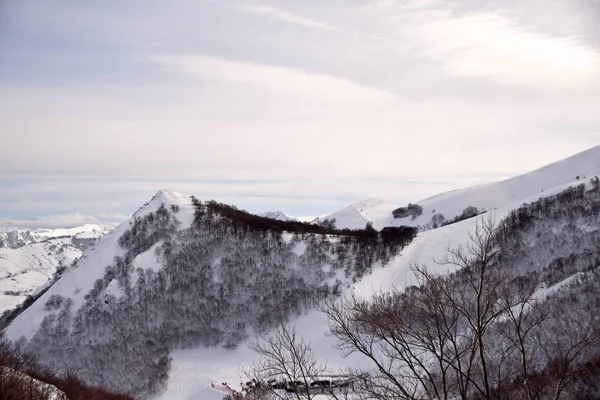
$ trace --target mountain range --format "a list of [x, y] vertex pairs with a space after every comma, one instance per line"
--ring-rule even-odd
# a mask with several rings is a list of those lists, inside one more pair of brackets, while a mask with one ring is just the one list
[[298, 220], [294, 217], [290, 216], [285, 213], [281, 211], [274, 211], [270, 212], [266, 212], [259, 215], [265, 218], [273, 219], [277, 220], [286, 221], [296, 221]]
[[458, 189], [414, 202], [422, 207], [422, 214], [415, 217], [393, 218], [392, 211], [403, 205], [398, 205], [376, 198], [371, 198], [349, 206], [343, 209], [320, 218], [316, 222], [336, 218], [336, 227], [354, 229], [363, 228], [370, 221], [377, 230], [387, 226], [395, 226], [402, 225], [427, 227], [432, 221], [432, 217], [437, 214], [441, 214], [445, 220], [451, 220], [460, 215], [465, 208], [472, 206], [481, 211], [489, 211], [504, 207], [512, 207], [520, 205], [524, 199], [537, 196], [543, 196], [545, 191], [568, 184], [575, 184], [579, 181], [600, 174], [600, 147], [596, 146], [566, 159], [548, 165], [528, 173], [497, 182], [483, 184], [466, 188]]
[[[394, 293], [419, 282], [412, 269], [417, 264], [437, 274], [460, 273], [456, 266], [440, 263], [449, 249], [465, 246], [487, 217], [506, 227], [502, 238], [513, 249], [503, 260], [503, 269], [513, 280], [539, 279], [538, 297], [552, 304], [569, 304], [568, 315], [580, 315], [595, 302], [596, 268], [600, 263], [600, 185], [596, 176], [600, 171], [600, 146], [512, 179], [447, 192], [409, 205], [396, 205], [377, 199], [368, 199], [321, 218], [313, 224], [301, 223], [282, 213], [269, 213], [259, 217], [214, 201], [198, 199], [163, 189], [127, 221], [102, 237], [73, 268], [66, 269], [52, 285], [35, 294], [33, 304], [11, 318], [4, 332], [9, 339], [22, 342], [47, 365], [66, 365], [89, 384], [100, 385], [141, 398], [221, 400], [223, 395], [211, 389], [211, 381], [239, 383], [241, 370], [248, 367], [256, 356], [243, 344], [274, 328], [281, 319], [292, 323], [331, 369], [364, 367], [369, 361], [355, 354], [345, 358], [335, 349], [335, 338], [324, 335], [329, 330], [326, 315], [315, 310], [322, 303], [350, 294], [366, 300], [375, 293]], [[41, 245], [39, 252], [51, 251], [49, 242]], [[52, 264], [32, 256], [31, 263]]]
[[37, 230], [14, 228], [4, 228], [0, 233], [0, 248], [7, 248], [16, 249], [31, 244], [49, 240], [54, 238], [71, 237], [78, 239], [86, 239], [91, 238], [95, 239], [111, 231], [112, 227], [100, 224], [87, 224], [72, 228], [46, 229], [35, 229]]
[[99, 238], [112, 230], [112, 228], [104, 225], [96, 224], [87, 224], [82, 226], [68, 229], [37, 230], [13, 229], [0, 233], [0, 314], [18, 306], [29, 296], [39, 290], [43, 290], [56, 274], [74, 265], [85, 251], [93, 247]]

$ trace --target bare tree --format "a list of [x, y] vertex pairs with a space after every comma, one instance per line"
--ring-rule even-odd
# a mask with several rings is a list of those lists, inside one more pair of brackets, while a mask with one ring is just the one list
[[[326, 372], [326, 365], [317, 361], [310, 344], [297, 335], [296, 328], [282, 323], [271, 333], [261, 336], [260, 340], [248, 343], [248, 347], [260, 356], [260, 360], [255, 364], [247, 374], [250, 379], [255, 379], [258, 384], [265, 392], [265, 398], [289, 399], [290, 395], [298, 400], [311, 400], [315, 397], [308, 390], [313, 379]], [[281, 394], [281, 388], [274, 388], [264, 383], [274, 379], [281, 382], [286, 382], [286, 395]]]
[[463, 399], [472, 398], [474, 394], [489, 399], [491, 387], [485, 353], [485, 337], [490, 326], [513, 303], [504, 305], [498, 302], [500, 291], [505, 279], [490, 273], [490, 266], [503, 250], [494, 239], [496, 225], [490, 219], [476, 226], [469, 245], [465, 248], [447, 249], [448, 255], [442, 262], [450, 264], [463, 271], [460, 277], [438, 276], [416, 265], [414, 270], [419, 284], [403, 293], [377, 294], [367, 302], [352, 298], [336, 304], [329, 304], [324, 311], [330, 316], [330, 333], [338, 339], [340, 348], [346, 353], [359, 352], [373, 361], [378, 371], [378, 375], [367, 389], [372, 397], [379, 399], [421, 399], [425, 398], [446, 399], [459, 397]]
[[549, 335], [538, 335], [536, 339], [536, 345], [543, 352], [548, 365], [547, 371], [550, 378], [545, 381], [551, 384], [545, 386], [553, 388], [546, 398], [554, 400], [559, 400], [573, 381], [585, 374], [585, 362], [590, 356], [590, 350], [596, 350], [600, 345], [600, 335], [598, 323], [596, 318], [587, 321], [581, 316], [563, 312], [558, 313], [554, 309], [555, 315], [549, 321], [546, 330], [553, 333]]
[[[566, 388], [580, 373], [581, 356], [592, 349], [598, 338], [597, 330], [588, 324], [583, 327], [568, 323], [564, 312], [551, 313], [546, 304], [536, 297], [538, 282], [531, 278], [511, 279], [502, 267], [502, 254], [508, 250], [498, 238], [503, 226], [496, 225], [491, 217], [478, 222], [468, 244], [447, 250], [447, 255], [440, 263], [454, 266], [457, 272], [441, 276], [418, 266], [413, 267], [418, 283], [402, 292], [378, 293], [368, 300], [361, 300], [351, 297], [325, 306], [323, 311], [329, 316], [331, 334], [337, 338], [339, 347], [346, 355], [357, 352], [371, 360], [377, 372], [364, 389], [372, 399], [508, 399], [560, 399]], [[547, 391], [549, 378], [554, 386], [552, 393]], [[549, 328], [557, 333], [547, 340]]]
[[[508, 250], [501, 239], [504, 227], [496, 225], [492, 217], [478, 221], [467, 245], [447, 250], [447, 255], [440, 263], [453, 266], [457, 272], [443, 275], [435, 274], [423, 267], [413, 266], [417, 284], [401, 292], [377, 293], [367, 300], [348, 297], [320, 307], [329, 316], [329, 333], [338, 339], [338, 347], [344, 354], [359, 353], [371, 361], [375, 369], [354, 372], [356, 393], [361, 399], [394, 400], [440, 399], [557, 400], [567, 397], [571, 386], [587, 369], [586, 362], [600, 342], [598, 323], [593, 315], [586, 319], [571, 316], [567, 310], [539, 295], [539, 283], [535, 277], [509, 275], [515, 268], [503, 268], [503, 254]], [[299, 381], [304, 389], [295, 391], [296, 399], [310, 399], [314, 397], [308, 390], [310, 380], [326, 369], [316, 362], [309, 345], [297, 337], [295, 329], [282, 325], [279, 329], [250, 347], [264, 358], [254, 369], [255, 375], [263, 379], [276, 376], [291, 382]]]

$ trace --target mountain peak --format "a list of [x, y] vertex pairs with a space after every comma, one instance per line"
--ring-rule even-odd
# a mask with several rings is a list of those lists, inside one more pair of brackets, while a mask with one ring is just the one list
[[153, 197], [135, 212], [131, 217], [140, 217], [149, 213], [153, 212], [163, 204], [168, 206], [171, 205], [178, 205], [185, 204], [189, 203], [188, 198], [184, 195], [174, 191], [167, 189], [159, 189]]
[[296, 221], [297, 219], [288, 215], [285, 213], [281, 211], [273, 211], [271, 212], [267, 212], [260, 214], [258, 214], [262, 217], [263, 217], [276, 220], [287, 221]]
[[172, 190], [163, 188], [163, 189], [158, 190], [154, 196], [152, 197], [151, 202], [155, 200], [162, 200], [167, 202], [171, 202], [173, 200], [180, 200], [185, 199], [185, 196], [177, 192], [173, 191]]

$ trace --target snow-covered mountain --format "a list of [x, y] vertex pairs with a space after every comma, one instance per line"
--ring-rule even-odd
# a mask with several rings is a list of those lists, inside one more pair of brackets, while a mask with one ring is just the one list
[[266, 212], [259, 215], [265, 218], [284, 221], [297, 221], [297, 219], [293, 217], [288, 215], [285, 213], [281, 211], [274, 211], [270, 212]]
[[[416, 235], [416, 229], [408, 228], [382, 233], [372, 232], [345, 232], [295, 221], [283, 221], [259, 217], [213, 201], [202, 201], [162, 189], [127, 222], [123, 223], [108, 234], [78, 263], [77, 268], [68, 271], [34, 303], [11, 323], [5, 332], [9, 338], [31, 338], [31, 350], [49, 364], [71, 364], [89, 384], [99, 385], [111, 382], [111, 388], [144, 397], [160, 389], [168, 374], [170, 350], [180, 348], [211, 346], [238, 347], [251, 332], [268, 330], [279, 321], [304, 312], [326, 298], [338, 295], [353, 280], [359, 279], [375, 267], [387, 264]], [[53, 351], [44, 345], [53, 342]]]
[[0, 248], [17, 248], [46, 239], [39, 236], [35, 233], [29, 230], [12, 229], [7, 231], [0, 231]]
[[[373, 222], [376, 229], [381, 229], [382, 227], [391, 225], [388, 221], [392, 214], [392, 211], [398, 207], [398, 206], [389, 202], [375, 198], [371, 198], [348, 206], [343, 209], [329, 215], [317, 219], [314, 223], [322, 223], [326, 220], [331, 220], [335, 219], [335, 226], [341, 229], [345, 228], [352, 229], [363, 229], [368, 222]], [[402, 225], [408, 225], [407, 222]]]
[[319, 218], [317, 222], [327, 219], [335, 218], [337, 228], [347, 228], [351, 229], [364, 228], [367, 222], [373, 222], [374, 228], [381, 229], [386, 226], [397, 226], [402, 225], [427, 227], [431, 222], [434, 215], [441, 214], [446, 220], [450, 220], [460, 215], [465, 208], [472, 206], [482, 211], [488, 211], [510, 206], [511, 207], [519, 206], [526, 199], [536, 195], [543, 196], [545, 191], [569, 183], [575, 184], [580, 180], [600, 174], [600, 146], [596, 146], [565, 159], [548, 165], [528, 173], [498, 182], [479, 185], [455, 190], [424, 199], [415, 203], [422, 207], [422, 214], [416, 217], [395, 218], [391, 215], [393, 210], [404, 205], [397, 205], [378, 199], [369, 199], [352, 205], [324, 217]]
[[[74, 228], [33, 231], [16, 229], [4, 233], [6, 247], [0, 249], [0, 314], [19, 305], [30, 295], [43, 288], [52, 278], [56, 272], [72, 266], [75, 261], [79, 259], [87, 249], [94, 246], [98, 239], [111, 230], [112, 228], [103, 225], [93, 224], [89, 224]], [[14, 240], [19, 238], [28, 240]], [[30, 239], [32, 243], [25, 243]]]
[[[594, 272], [600, 264], [600, 185], [593, 164], [600, 159], [600, 146], [525, 175], [497, 183], [450, 192], [418, 202], [424, 208], [421, 216], [394, 219], [391, 215], [396, 206], [373, 198], [331, 215], [338, 228], [362, 228], [371, 220], [380, 232], [366, 230], [351, 234], [316, 225], [256, 217], [219, 203], [202, 201], [163, 189], [131, 218], [106, 236], [74, 269], [69, 271], [9, 325], [5, 333], [9, 339], [29, 338], [29, 349], [50, 365], [69, 365], [88, 382], [135, 394], [140, 398], [221, 400], [224, 394], [210, 390], [210, 382], [229, 382], [236, 387], [243, 370], [256, 358], [243, 342], [256, 337], [256, 331], [268, 331], [276, 319], [287, 318], [297, 326], [299, 334], [313, 345], [314, 351], [333, 370], [364, 367], [370, 362], [357, 354], [345, 359], [334, 347], [334, 338], [324, 335], [328, 328], [327, 317], [311, 308], [323, 300], [349, 293], [367, 299], [375, 292], [392, 293], [417, 282], [411, 268], [418, 264], [440, 275], [457, 267], [438, 264], [448, 249], [467, 244], [469, 235], [486, 216], [505, 223], [503, 238], [512, 251], [502, 260], [504, 271], [516, 282], [533, 278], [541, 280], [541, 292], [558, 294], [561, 305], [569, 294], [597, 293], [594, 288], [600, 284]], [[490, 211], [483, 215], [417, 234], [408, 228], [381, 229], [390, 225], [425, 225], [435, 212], [454, 217], [469, 205]], [[575, 301], [569, 296], [575, 315], [583, 315], [593, 298]]]
[[[540, 298], [555, 294], [557, 301], [563, 301], [576, 302], [572, 293], [581, 291], [578, 281], [592, 279], [587, 272], [591, 266], [599, 266], [599, 249], [592, 244], [600, 237], [600, 221], [596, 212], [596, 218], [585, 217], [586, 224], [579, 218], [567, 217], [572, 221], [578, 221], [581, 225], [572, 232], [564, 229], [568, 225], [558, 221], [537, 221], [538, 226], [528, 229], [524, 236], [516, 239], [525, 248], [513, 255], [518, 276], [541, 273], [546, 275], [547, 282], [539, 292]], [[454, 266], [442, 265], [435, 262], [443, 259], [446, 253], [445, 248], [455, 248], [469, 242], [469, 235], [488, 216], [481, 216], [436, 229], [423, 232], [384, 268], [374, 268], [373, 272], [351, 286], [348, 291], [362, 298], [369, 298], [374, 292], [387, 293], [403, 289], [418, 282], [411, 268], [415, 265], [425, 266], [434, 273], [443, 273], [453, 270]], [[238, 382], [242, 371], [254, 362], [257, 356], [244, 345], [233, 350], [199, 348], [176, 351], [172, 353], [174, 360], [166, 392], [159, 396], [160, 400], [174, 400], [184, 398], [214, 400], [221, 400], [222, 394], [211, 390], [209, 382], [234, 382]], [[301, 337], [310, 342], [319, 361], [326, 361], [331, 371], [365, 368], [369, 361], [357, 354], [344, 358], [337, 349], [335, 339], [323, 334], [329, 330], [327, 317], [315, 310], [292, 321]], [[565, 193], [570, 193], [571, 183], [549, 189], [498, 209], [493, 216], [498, 221], [511, 216], [509, 210], [519, 210], [522, 203], [535, 203], [542, 195], [546, 199], [555, 198], [571, 201]], [[597, 188], [595, 198], [586, 204], [593, 210], [598, 197]], [[585, 260], [591, 251], [589, 246], [594, 249], [596, 260]], [[591, 190], [593, 186], [587, 178], [585, 190]], [[564, 205], [557, 204], [558, 208], [565, 212]], [[549, 204], [552, 199], [535, 205]], [[580, 253], [585, 258], [576, 262]], [[587, 237], [586, 244], [578, 242]], [[548, 245], [554, 241], [556, 245]]]
[[113, 228], [102, 224], [86, 224], [81, 226], [72, 228], [50, 229], [38, 229], [34, 230], [14, 228], [4, 228], [0, 233], [0, 248], [9, 248], [14, 249], [53, 238], [62, 237], [73, 237], [81, 239], [98, 238], [111, 231]]

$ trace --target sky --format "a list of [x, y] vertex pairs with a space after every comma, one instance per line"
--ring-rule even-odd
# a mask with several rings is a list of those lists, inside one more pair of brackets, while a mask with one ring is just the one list
[[4, 0], [0, 2], [0, 226], [61, 227], [91, 222], [118, 223], [134, 212], [159, 189], [166, 188], [205, 199], [215, 199], [254, 212], [281, 210], [296, 216], [324, 215], [371, 196], [402, 205], [453, 189], [507, 178], [542, 166], [600, 144], [600, 0], [370, 0], [167, 0], [88, 0]]

